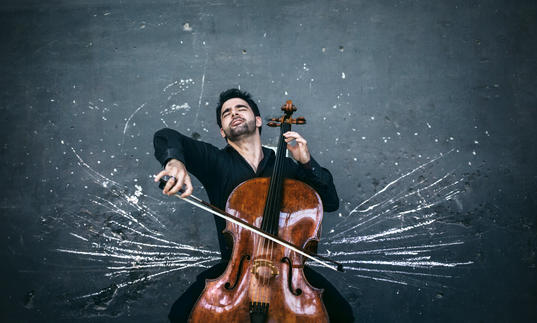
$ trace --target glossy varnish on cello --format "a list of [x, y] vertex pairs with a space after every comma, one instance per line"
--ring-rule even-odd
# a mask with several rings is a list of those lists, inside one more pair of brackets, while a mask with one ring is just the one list
[[[207, 281], [206, 286], [190, 315], [191, 322], [328, 322], [328, 317], [320, 295], [322, 291], [313, 287], [306, 281], [303, 271], [304, 259], [302, 255], [227, 221], [226, 230], [233, 238], [233, 253], [225, 272], [219, 278]], [[320, 234], [320, 227], [323, 215], [321, 199], [313, 189], [300, 181], [283, 178], [284, 171], [285, 145], [282, 134], [290, 130], [291, 123], [306, 123], [303, 118], [292, 119], [291, 114], [296, 110], [290, 100], [281, 108], [286, 114], [268, 126], [281, 126], [281, 131], [273, 174], [272, 178], [256, 178], [240, 184], [231, 194], [226, 205], [226, 212], [261, 228], [261, 230], [308, 250], [316, 249]]]

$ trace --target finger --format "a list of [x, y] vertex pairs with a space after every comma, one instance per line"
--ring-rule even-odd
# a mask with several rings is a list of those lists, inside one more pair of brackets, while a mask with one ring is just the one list
[[302, 138], [302, 136], [298, 133], [294, 131], [289, 131], [283, 134], [286, 138], [289, 137], [298, 138]]
[[304, 138], [300, 137], [302, 138], [297, 138], [295, 139], [297, 143], [303, 144], [306, 145], [307, 143], [307, 142]]
[[170, 189], [175, 185], [176, 181], [175, 176], [174, 178], [172, 174], [172, 177], [169, 178], [163, 190], [163, 194], [168, 194]]
[[193, 191], [193, 187], [191, 181], [190, 176], [186, 175], [184, 180], [185, 190], [181, 197], [184, 198], [191, 195]]
[[182, 187], [183, 186], [184, 178], [185, 177], [184, 173], [179, 173], [176, 177], [176, 181], [173, 186], [168, 193], [168, 195], [172, 195], [177, 193]]
[[167, 174], [167, 171], [165, 170], [163, 170], [160, 172], [156, 175], [155, 174], [154, 181], [157, 182], [161, 179], [161, 178]]

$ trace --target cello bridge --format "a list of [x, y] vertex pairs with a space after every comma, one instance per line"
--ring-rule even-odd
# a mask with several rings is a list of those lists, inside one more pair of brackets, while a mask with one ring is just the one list
[[271, 261], [263, 259], [256, 259], [258, 260], [254, 260], [251, 272], [259, 278], [258, 276], [260, 275], [262, 276], [266, 276], [266, 269], [270, 269], [270, 275], [273, 277], [277, 276], [279, 273], [278, 269], [273, 264]]

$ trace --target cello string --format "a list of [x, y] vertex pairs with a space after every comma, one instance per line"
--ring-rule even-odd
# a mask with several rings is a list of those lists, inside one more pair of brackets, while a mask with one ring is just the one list
[[[273, 218], [275, 205], [275, 195], [277, 195], [277, 187], [278, 175], [281, 163], [281, 155], [283, 138], [282, 140], [283, 127], [280, 130], [280, 138], [278, 146], [278, 149], [273, 172], [270, 182], [266, 202], [267, 204], [265, 208], [264, 217], [262, 223], [262, 231], [273, 233], [271, 229], [273, 227]], [[260, 299], [263, 303], [267, 303], [267, 291], [270, 278], [263, 274], [258, 281], [261, 286], [261, 295]], [[261, 254], [264, 258], [267, 249], [271, 247], [271, 255], [269, 260], [272, 260], [272, 241], [263, 238], [263, 246], [261, 250]]]
[[[263, 230], [272, 234], [274, 234], [274, 224], [275, 210], [277, 202], [279, 175], [281, 175], [281, 161], [283, 142], [284, 142], [282, 137], [284, 124], [282, 124], [282, 128], [280, 130], [280, 137], [278, 145], [278, 149], [271, 179], [267, 199], [266, 211], [264, 215], [264, 220]], [[261, 296], [263, 303], [268, 303], [268, 286], [270, 282], [270, 274], [265, 273], [261, 276], [262, 290], [262, 294]], [[267, 253], [268, 249], [270, 249], [270, 257], [266, 260], [272, 262], [273, 252], [273, 245], [272, 241], [264, 240], [263, 247], [263, 256]], [[266, 271], [266, 267], [262, 269]]]
[[[274, 176], [275, 172], [273, 171], [269, 186], [268, 191], [266, 202], [267, 204], [265, 208], [268, 211], [264, 212], [262, 224], [262, 230], [266, 232], [270, 231], [271, 223], [271, 216], [273, 209], [274, 205], [273, 205], [275, 190], [275, 186], [276, 176]], [[258, 282], [261, 287], [259, 288], [261, 293], [260, 300], [262, 302], [266, 302], [266, 292], [268, 281], [264, 274], [258, 281]], [[270, 241], [266, 241], [269, 239], [263, 239], [263, 246], [261, 250], [261, 256], [264, 257], [267, 249], [271, 245]], [[277, 170], [280, 163], [278, 158], [276, 158], [275, 163], [274, 169]], [[279, 144], [278, 150], [279, 152], [281, 148], [281, 144]], [[269, 218], [265, 218], [266, 215]]]
[[[271, 199], [270, 217], [270, 224], [271, 233], [278, 236], [279, 223], [279, 219], [282, 197], [283, 170], [285, 157], [284, 151], [286, 151], [286, 144], [283, 138], [283, 133], [289, 130], [285, 122], [282, 126], [280, 133], [280, 143], [278, 146], [278, 157], [274, 169], [273, 176], [275, 185], [273, 188], [274, 193]], [[270, 253], [269, 259], [274, 267], [274, 242], [269, 241], [268, 246]], [[268, 287], [272, 278], [272, 266], [271, 268], [271, 273], [266, 277], [267, 293], [271, 290]], [[269, 304], [269, 295], [265, 295], [264, 302]]]

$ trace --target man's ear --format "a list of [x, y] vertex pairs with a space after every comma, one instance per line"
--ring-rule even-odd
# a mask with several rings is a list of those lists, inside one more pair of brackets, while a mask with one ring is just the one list
[[256, 127], [259, 128], [262, 126], [263, 122], [262, 118], [259, 116], [254, 117], [256, 118]]
[[226, 138], [225, 134], [222, 128], [220, 128], [220, 133], [223, 138]]

